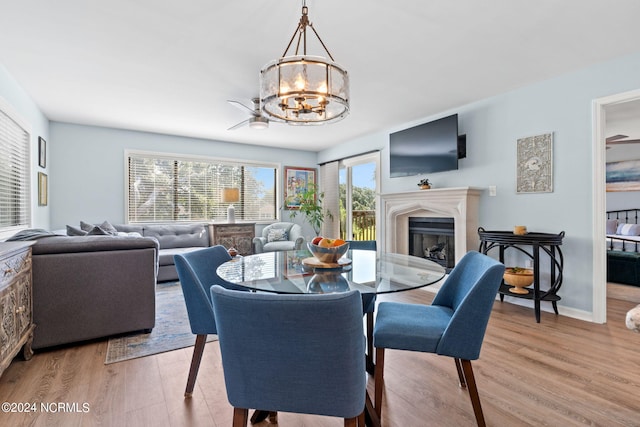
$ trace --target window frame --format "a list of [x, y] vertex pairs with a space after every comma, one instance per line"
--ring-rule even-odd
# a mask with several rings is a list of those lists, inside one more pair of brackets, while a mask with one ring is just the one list
[[[135, 222], [131, 222], [129, 216], [130, 203], [129, 198], [129, 157], [148, 157], [173, 161], [177, 161], [211, 163], [229, 163], [242, 165], [244, 167], [254, 167], [273, 168], [275, 172], [274, 181], [274, 218], [270, 219], [256, 219], [246, 220], [246, 222], [261, 224], [268, 224], [279, 221], [281, 216], [281, 210], [279, 207], [279, 201], [281, 198], [279, 187], [281, 178], [281, 164], [274, 162], [264, 162], [242, 159], [223, 157], [218, 157], [194, 154], [186, 154], [152, 151], [129, 149], [125, 149], [123, 158], [124, 168], [124, 221], [128, 224], [140, 224], [151, 223], [146, 221]], [[212, 218], [208, 218], [203, 220], [175, 220], [159, 221], [162, 223], [191, 223], [212, 222], [219, 220]], [[243, 219], [235, 218], [241, 222], [245, 222]], [[236, 212], [240, 210], [236, 203]]]

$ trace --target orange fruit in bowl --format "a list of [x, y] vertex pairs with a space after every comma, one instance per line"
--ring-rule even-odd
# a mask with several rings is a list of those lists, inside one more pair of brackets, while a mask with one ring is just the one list
[[340, 246], [346, 243], [346, 241], [338, 238], [333, 240], [333, 247]]

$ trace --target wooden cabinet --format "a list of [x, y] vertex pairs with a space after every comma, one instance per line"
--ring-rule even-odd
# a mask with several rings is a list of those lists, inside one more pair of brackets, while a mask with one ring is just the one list
[[251, 255], [253, 251], [253, 239], [255, 236], [255, 223], [235, 223], [231, 224], [219, 223], [211, 223], [209, 226], [211, 245], [222, 245], [228, 249], [232, 247], [238, 250], [240, 255]]
[[35, 242], [6, 242], [0, 244], [0, 313], [1, 317], [0, 330], [0, 376], [22, 348], [24, 359], [29, 360], [33, 354], [31, 347], [34, 328], [32, 312], [32, 300], [31, 245]]

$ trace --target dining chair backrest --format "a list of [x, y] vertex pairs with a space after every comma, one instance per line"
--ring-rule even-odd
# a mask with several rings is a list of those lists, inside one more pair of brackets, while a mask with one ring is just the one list
[[433, 300], [432, 305], [446, 307], [453, 310], [453, 314], [439, 342], [436, 350], [437, 354], [445, 355], [462, 359], [473, 360], [478, 359], [489, 318], [504, 271], [504, 265], [493, 259], [476, 251], [469, 251], [455, 266]]
[[360, 415], [364, 409], [366, 386], [366, 376], [364, 362], [364, 337], [360, 294], [356, 291], [327, 294], [280, 294], [235, 292], [214, 285], [211, 291], [216, 320], [228, 400], [236, 408], [262, 408], [270, 410], [351, 418]]
[[218, 266], [231, 259], [225, 247], [218, 245], [181, 254], [174, 255], [174, 260], [181, 285], [187, 310], [192, 333], [197, 334], [216, 334], [216, 326], [211, 303], [210, 287], [216, 284], [235, 289], [239, 289], [238, 285], [235, 285], [224, 280], [217, 275], [216, 270]]
[[375, 240], [349, 240], [350, 245], [350, 249], [361, 250], [370, 250], [374, 251], [377, 249], [376, 242]]

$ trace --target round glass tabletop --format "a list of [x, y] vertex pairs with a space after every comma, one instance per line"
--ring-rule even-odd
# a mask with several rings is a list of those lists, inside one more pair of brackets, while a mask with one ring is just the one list
[[440, 281], [445, 275], [445, 268], [432, 261], [408, 255], [389, 253], [379, 253], [369, 250], [350, 250], [339, 262], [339, 266], [331, 268], [321, 268], [308, 250], [292, 251], [270, 252], [234, 258], [217, 268], [217, 274], [225, 280], [253, 290], [280, 293], [317, 293], [340, 292], [351, 290], [357, 290], [364, 294], [379, 294], [403, 291], [431, 285]]

